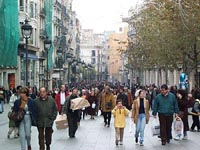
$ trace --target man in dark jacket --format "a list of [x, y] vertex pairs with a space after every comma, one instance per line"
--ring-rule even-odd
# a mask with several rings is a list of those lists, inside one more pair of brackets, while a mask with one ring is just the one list
[[129, 108], [128, 103], [128, 96], [124, 93], [124, 89], [121, 87], [119, 91], [119, 93], [117, 97], [117, 100], [120, 99], [122, 100], [122, 105], [126, 107], [127, 108]]
[[39, 134], [39, 142], [40, 150], [45, 150], [45, 142], [46, 144], [46, 150], [50, 150], [50, 147], [52, 136], [53, 131], [52, 127], [55, 119], [56, 119], [57, 113], [57, 109], [55, 101], [53, 98], [48, 96], [45, 87], [41, 87], [40, 90], [40, 97], [36, 98], [36, 104], [38, 112], [37, 125], [38, 130]]
[[175, 95], [169, 92], [168, 88], [169, 87], [165, 84], [161, 86], [161, 93], [156, 96], [155, 101], [153, 107], [153, 115], [155, 119], [158, 112], [158, 114], [160, 125], [160, 134], [162, 145], [166, 145], [166, 141], [168, 143], [170, 142], [171, 130], [173, 119], [173, 115], [174, 113], [177, 115], [179, 111], [178, 104]]
[[65, 113], [66, 113], [68, 122], [69, 130], [69, 137], [71, 138], [75, 138], [75, 134], [77, 129], [78, 129], [78, 123], [80, 116], [80, 110], [72, 110], [71, 107], [71, 100], [77, 98], [78, 96], [78, 89], [74, 88], [72, 91], [72, 94], [66, 98], [66, 100], [62, 109], [62, 114]]

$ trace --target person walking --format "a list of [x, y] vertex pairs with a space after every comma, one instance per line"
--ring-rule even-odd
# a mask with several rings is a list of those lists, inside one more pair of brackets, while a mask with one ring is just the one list
[[116, 134], [116, 138], [115, 143], [117, 146], [118, 144], [123, 145], [123, 140], [124, 130], [126, 123], [126, 117], [127, 115], [128, 117], [129, 111], [124, 105], [123, 107], [122, 100], [120, 99], [117, 100], [117, 105], [115, 107], [112, 111], [112, 113], [114, 117], [114, 125]]
[[171, 131], [173, 119], [173, 115], [177, 116], [177, 115], [179, 112], [178, 104], [176, 99], [175, 95], [170, 92], [169, 91], [168, 86], [165, 84], [164, 83], [161, 87], [161, 93], [156, 96], [155, 101], [153, 107], [153, 111], [152, 113], [155, 119], [158, 112], [158, 114], [160, 125], [160, 133], [161, 141], [162, 145], [166, 145], [166, 143], [170, 143], [171, 135]]
[[71, 100], [77, 98], [78, 98], [78, 90], [79, 89], [75, 88], [72, 90], [72, 94], [71, 95], [67, 97], [62, 110], [62, 114], [66, 114], [67, 116], [68, 124], [69, 128], [68, 132], [69, 130], [69, 137], [71, 138], [75, 138], [75, 134], [78, 128], [78, 122], [80, 119], [80, 110], [72, 110], [71, 107]]
[[24, 114], [24, 119], [21, 121], [14, 122], [17, 127], [19, 127], [19, 133], [21, 148], [21, 150], [26, 150], [26, 144], [27, 142], [27, 146], [28, 150], [31, 150], [31, 127], [34, 123], [35, 124], [37, 116], [37, 111], [35, 101], [30, 98], [29, 96], [29, 92], [28, 88], [24, 87], [23, 87], [19, 89], [19, 96], [21, 97], [14, 102], [13, 111], [16, 112], [20, 111], [24, 111], [25, 115]]
[[128, 95], [125, 94], [124, 91], [123, 87], [120, 87], [118, 95], [117, 94], [117, 99], [121, 99], [123, 104], [123, 106], [127, 107], [126, 108], [130, 107], [128, 105]]
[[18, 138], [18, 127], [16, 127], [15, 121], [10, 118], [11, 116], [12, 110], [13, 112], [13, 107], [11, 107], [11, 111], [8, 112], [9, 126], [9, 132], [8, 130], [7, 138], [10, 139], [10, 136], [14, 130], [14, 138]]
[[88, 115], [92, 116], [91, 117], [90, 119], [94, 119], [94, 117], [96, 113], [97, 99], [96, 95], [95, 97], [95, 93], [94, 89], [92, 89], [90, 94], [88, 98], [88, 103], [89, 101], [90, 105], [88, 108], [86, 108]]
[[116, 102], [112, 93], [109, 86], [105, 86], [104, 91], [104, 93], [102, 95], [101, 104], [101, 108], [103, 112], [104, 122], [104, 126], [110, 127], [111, 116], [111, 112], [115, 106], [116, 104]]
[[200, 95], [199, 93], [196, 97], [198, 98], [196, 100], [195, 98], [194, 104], [192, 110], [193, 115], [192, 116], [193, 123], [192, 124], [190, 131], [194, 132], [195, 127], [197, 127], [197, 131], [200, 132], [200, 123], [199, 119], [200, 113]]
[[56, 119], [57, 113], [57, 109], [55, 101], [53, 98], [47, 95], [47, 91], [45, 87], [41, 87], [40, 90], [40, 95], [35, 100], [38, 113], [39, 114], [37, 118], [37, 127], [39, 135], [38, 137], [39, 139], [39, 144], [40, 150], [45, 150], [45, 143], [46, 145], [46, 150], [50, 150], [50, 145], [51, 145], [53, 129], [52, 127], [55, 119]]
[[66, 89], [65, 85], [61, 85], [60, 91], [56, 94], [55, 98], [57, 107], [59, 114], [61, 114], [63, 105], [64, 105], [66, 98], [69, 94], [66, 90]]
[[183, 128], [184, 126], [183, 133], [183, 139], [185, 139], [186, 141], [187, 137], [187, 131], [189, 131], [188, 115], [188, 94], [186, 90], [180, 89], [177, 92], [177, 96], [179, 111], [179, 116], [183, 122]]
[[150, 115], [149, 114], [149, 101], [145, 98], [145, 94], [143, 90], [139, 90], [138, 95], [136, 99], [135, 101], [134, 99], [133, 105], [132, 114], [131, 116], [132, 120], [136, 125], [135, 138], [135, 142], [138, 143], [138, 139], [140, 135], [140, 146], [143, 146], [144, 142], [144, 135], [145, 125], [148, 124]]

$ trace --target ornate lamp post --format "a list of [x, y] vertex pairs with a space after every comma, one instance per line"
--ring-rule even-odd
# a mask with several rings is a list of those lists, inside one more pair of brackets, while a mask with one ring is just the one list
[[52, 43], [51, 40], [47, 39], [49, 38], [47, 36], [46, 39], [44, 41], [44, 48], [46, 52], [46, 87], [48, 90], [48, 74], [49, 76], [48, 71], [48, 52], [50, 48]]
[[28, 20], [26, 18], [25, 20], [25, 25], [24, 23], [21, 27], [22, 31], [22, 34], [26, 41], [26, 65], [25, 80], [25, 85], [28, 86], [28, 40], [31, 36], [32, 32], [32, 26], [28, 24]]

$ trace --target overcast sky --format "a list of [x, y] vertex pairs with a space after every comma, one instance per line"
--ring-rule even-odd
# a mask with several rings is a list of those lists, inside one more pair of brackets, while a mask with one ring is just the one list
[[73, 10], [77, 12], [77, 17], [80, 21], [82, 28], [87, 29], [94, 29], [94, 32], [98, 33], [100, 32], [113, 30], [117, 31], [118, 30], [121, 25], [122, 27], [121, 17], [127, 17], [128, 15], [128, 10], [132, 7], [130, 6], [135, 6], [138, 1], [141, 1], [139, 0], [73, 0]]

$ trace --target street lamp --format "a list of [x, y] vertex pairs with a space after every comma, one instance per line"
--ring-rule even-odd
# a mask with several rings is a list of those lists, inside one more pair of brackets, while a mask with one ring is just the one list
[[22, 31], [22, 34], [26, 41], [26, 66], [25, 79], [25, 83], [27, 87], [28, 85], [28, 40], [30, 37], [32, 33], [32, 26], [28, 24], [28, 20], [26, 18], [25, 21], [25, 25], [24, 23], [21, 27]]
[[48, 88], [48, 52], [50, 48], [52, 43], [51, 40], [47, 39], [49, 38], [47, 36], [46, 39], [44, 41], [44, 48], [46, 52], [46, 58], [47, 56], [46, 61], [46, 88]]
[[60, 70], [58, 71], [60, 71], [59, 74], [59, 80], [61, 86], [61, 70], [63, 62], [62, 55], [63, 55], [63, 51], [60, 46], [57, 50], [58, 60], [58, 66]]

